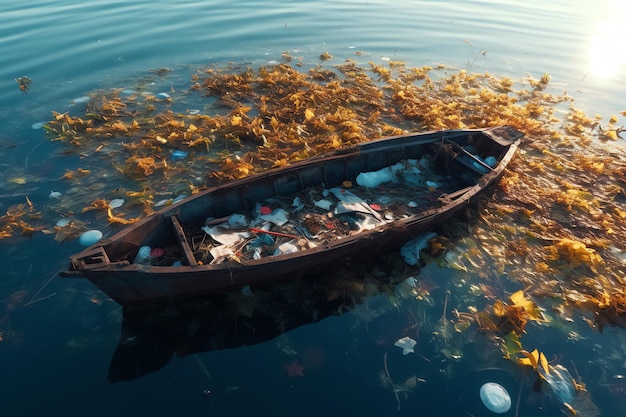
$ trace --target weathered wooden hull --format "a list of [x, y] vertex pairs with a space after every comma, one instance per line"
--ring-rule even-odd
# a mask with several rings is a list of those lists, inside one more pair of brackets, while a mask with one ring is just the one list
[[[522, 135], [512, 128], [502, 127], [496, 129], [434, 132], [393, 137], [362, 144], [358, 147], [320, 156], [285, 167], [212, 188], [168, 207], [85, 250], [71, 257], [70, 268], [60, 274], [65, 277], [85, 277], [123, 306], [192, 296], [250, 285], [323, 272], [353, 257], [370, 257], [399, 247], [406, 242], [431, 230], [442, 224], [495, 185], [515, 152]], [[239, 262], [231, 262], [214, 265], [198, 265], [190, 252], [183, 225], [189, 225], [209, 216], [221, 217], [240, 210], [249, 210], [255, 203], [273, 195], [288, 195], [302, 189], [323, 184], [328, 187], [341, 185], [344, 180], [355, 178], [359, 172], [378, 169], [402, 159], [418, 158], [425, 148], [440, 143], [452, 144], [459, 149], [459, 161], [449, 161], [455, 170], [471, 172], [463, 147], [470, 145], [478, 148], [480, 154], [494, 156], [498, 163], [486, 173], [474, 172], [475, 183], [466, 184], [456, 192], [447, 194], [441, 206], [416, 213], [411, 216], [394, 220], [374, 229], [298, 252]], [[177, 239], [186, 260], [185, 265], [176, 267], [132, 264], [141, 245], [157, 245]]]

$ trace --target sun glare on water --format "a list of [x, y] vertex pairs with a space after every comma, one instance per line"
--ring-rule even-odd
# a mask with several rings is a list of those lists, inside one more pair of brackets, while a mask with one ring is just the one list
[[589, 62], [591, 74], [599, 78], [609, 80], [614, 79], [620, 76], [626, 68], [626, 57], [624, 43], [626, 36], [626, 2], [618, 0], [611, 0], [605, 8], [598, 15], [597, 20], [592, 24], [591, 28], [589, 44]]

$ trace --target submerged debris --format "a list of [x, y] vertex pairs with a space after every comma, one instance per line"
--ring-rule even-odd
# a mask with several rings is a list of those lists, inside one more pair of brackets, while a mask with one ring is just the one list
[[24, 75], [25, 76], [17, 77], [16, 81], [21, 92], [25, 95], [26, 95], [29, 89], [32, 82], [32, 81], [28, 76]]

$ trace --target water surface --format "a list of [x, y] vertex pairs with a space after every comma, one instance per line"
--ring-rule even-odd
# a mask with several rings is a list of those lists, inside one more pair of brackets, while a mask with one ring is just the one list
[[[184, 313], [180, 322], [176, 313], [165, 311], [152, 333], [144, 334], [141, 320], [130, 334], [121, 333], [122, 310], [87, 281], [63, 281], [55, 277], [69, 255], [81, 248], [76, 241], [59, 244], [46, 234], [8, 244], [0, 243], [0, 256], [4, 261], [0, 283], [0, 364], [0, 397], [5, 415], [245, 415], [386, 415], [398, 413], [395, 393], [384, 385], [384, 364], [397, 385], [414, 376], [421, 378], [413, 390], [399, 393], [400, 415], [488, 415], [478, 396], [481, 384], [492, 379], [509, 388], [515, 408], [519, 396], [519, 415], [555, 415], [561, 409], [553, 394], [532, 392], [533, 383], [482, 338], [464, 344], [463, 359], [456, 361], [454, 352], [437, 335], [446, 297], [464, 273], [431, 265], [416, 278], [432, 289], [429, 299], [400, 298], [394, 306], [385, 294], [371, 290], [369, 297], [337, 305], [326, 292], [312, 293], [310, 287], [289, 288], [283, 298], [263, 298], [260, 320], [245, 324], [260, 326], [238, 337], [200, 353], [185, 345], [199, 329], [225, 338], [242, 323], [223, 321], [213, 325], [205, 310]], [[74, 100], [99, 89], [128, 88], [155, 68], [172, 68], [176, 74], [217, 63], [260, 64], [279, 60], [285, 50], [314, 66], [325, 50], [335, 57], [330, 64], [357, 57], [380, 64], [388, 57], [415, 66], [439, 64], [518, 79], [550, 73], [550, 93], [568, 92], [585, 112], [607, 118], [625, 110], [626, 62], [624, 47], [626, 8], [621, 1], [408, 1], [286, 1], [280, 2], [104, 1], [96, 2], [27, 0], [0, 6], [0, 156], [0, 211], [24, 201], [26, 195], [38, 206], [50, 205], [50, 191], [66, 192], [69, 183], [60, 180], [65, 170], [80, 167], [81, 159], [59, 157], [62, 144], [48, 141], [43, 131], [31, 125], [48, 120], [52, 111], [77, 110]], [[601, 334], [579, 321], [561, 333], [530, 333], [528, 343], [540, 344], [571, 371], [572, 363], [588, 386], [592, 401], [607, 415], [618, 415], [626, 410], [623, 381], [625, 333], [620, 329], [607, 329]], [[126, 382], [109, 383], [109, 368], [119, 341], [144, 343], [134, 351], [146, 357], [141, 370], [137, 361], [119, 360], [111, 371], [121, 379], [144, 375]], [[393, 343], [410, 332], [419, 336], [415, 354], [404, 356]], [[27, 95], [21, 93], [14, 79], [26, 75], [33, 81]], [[24, 185], [8, 181], [15, 177], [24, 178]], [[266, 317], [280, 318], [280, 328]]]

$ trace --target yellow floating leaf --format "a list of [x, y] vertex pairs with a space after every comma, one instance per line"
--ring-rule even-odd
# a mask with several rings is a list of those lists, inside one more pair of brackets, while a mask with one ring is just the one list
[[128, 128], [123, 122], [120, 121], [113, 123], [111, 126], [112, 129], [118, 131], [125, 133], [128, 133]]
[[286, 158], [282, 158], [277, 160], [276, 160], [272, 166], [272, 168], [279, 167], [283, 167], [288, 165], [288, 162]]
[[171, 120], [169, 121], [168, 121], [167, 125], [172, 126], [170, 127], [180, 128], [185, 126], [185, 121]]
[[613, 124], [618, 122], [618, 120], [617, 116], [613, 115], [612, 115], [609, 121], [609, 124]]
[[496, 300], [493, 307], [494, 313], [496, 316], [501, 317], [505, 315], [505, 307], [504, 303], [500, 300]]
[[510, 297], [511, 302], [515, 305], [521, 307], [522, 307], [527, 311], [532, 311], [534, 307], [534, 305], [533, 301], [525, 297], [523, 290], [518, 290], [517, 292], [513, 293]]
[[530, 299], [525, 296], [522, 290], [520, 290], [513, 294], [512, 294], [510, 298], [514, 305], [518, 307], [523, 309], [528, 319], [539, 321], [544, 320], [543, 316], [541, 312], [535, 303]]
[[232, 126], [240, 126], [242, 123], [242, 117], [240, 116], [232, 116], [231, 121]]
[[529, 352], [525, 350], [521, 350], [520, 353], [526, 357], [521, 359], [517, 361], [520, 362], [527, 358], [529, 365], [533, 367], [532, 368], [536, 370], [538, 367], [539, 353], [537, 349], [535, 349], [531, 352]]
[[60, 120], [64, 119], [68, 114], [68, 112], [62, 113], [54, 112], [53, 110], [53, 115], [57, 121]]
[[592, 167], [595, 172], [599, 173], [599, 174], [603, 172], [604, 168], [604, 163], [600, 162], [594, 162], [596, 163], [592, 163]]
[[550, 271], [551, 267], [550, 269], [549, 265], [544, 262], [538, 262], [535, 267], [535, 270], [539, 273], [544, 273]]
[[510, 296], [510, 300], [515, 304], [519, 304], [525, 301], [525, 299], [524, 294], [522, 290], [518, 290], [518, 291], [514, 293]]
[[109, 224], [110, 223], [128, 224], [132, 224], [140, 220], [140, 218], [137, 218], [127, 219], [113, 215], [112, 212], [111, 208], [109, 207], [107, 211]]
[[14, 177], [7, 180], [7, 182], [16, 184], [21, 185], [26, 184], [26, 179], [22, 177]]
[[315, 116], [315, 114], [313, 110], [309, 108], [308, 107], [305, 111], [305, 117], [307, 121], [313, 119]]

